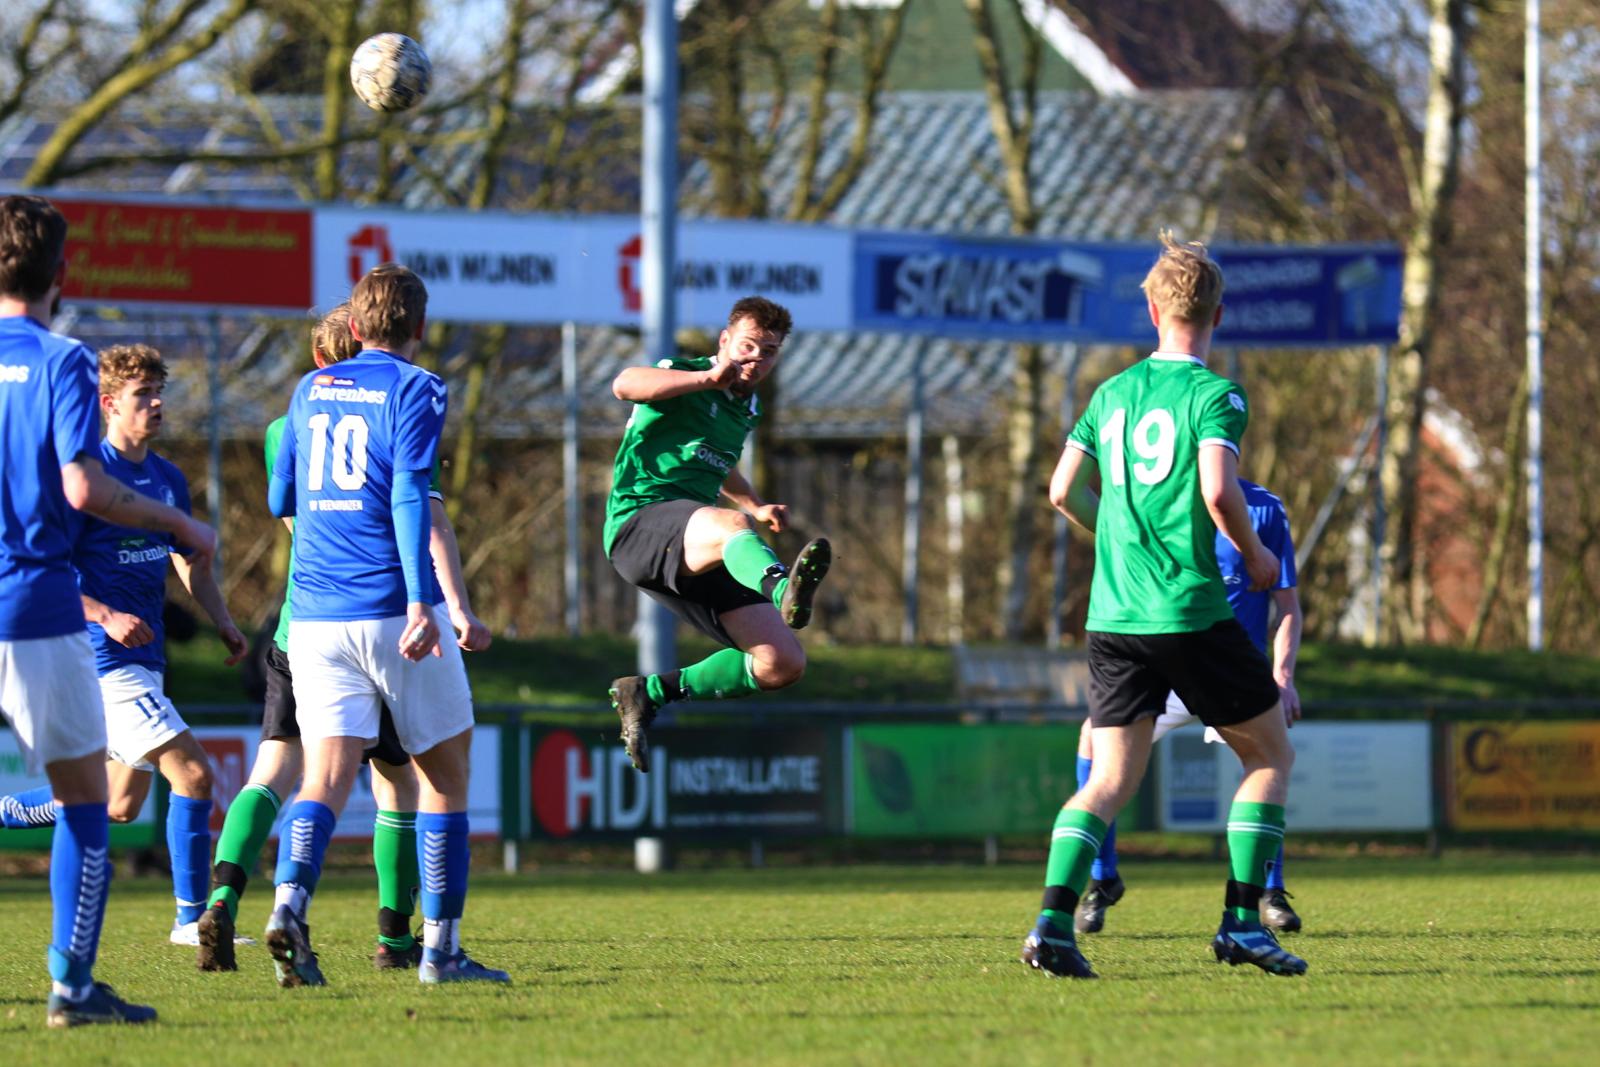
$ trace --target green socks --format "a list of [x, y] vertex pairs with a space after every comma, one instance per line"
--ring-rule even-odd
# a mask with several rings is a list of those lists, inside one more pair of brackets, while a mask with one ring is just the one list
[[786, 567], [767, 544], [753, 531], [745, 530], [732, 535], [725, 544], [723, 554], [724, 566], [739, 583], [768, 597], [775, 605], [780, 602], [788, 580]]
[[[380, 942], [403, 952], [411, 947], [413, 940], [408, 923], [414, 912], [420, 884], [414, 812], [396, 812], [379, 810], [375, 818], [373, 845], [374, 865], [378, 876], [380, 912]], [[387, 929], [391, 915], [396, 921], [393, 929]]]
[[238, 902], [244, 891], [249, 872], [256, 864], [279, 811], [281, 801], [269, 787], [259, 784], [244, 786], [230, 804], [216, 848], [211, 892], [207, 907], [223, 902], [232, 919], [237, 919]]
[[1231, 884], [1229, 888], [1228, 906], [1239, 921], [1254, 923], [1259, 922], [1259, 899], [1266, 882], [1269, 865], [1276, 860], [1285, 832], [1285, 810], [1282, 805], [1235, 801], [1230, 808], [1227, 829], [1230, 858]]
[[732, 699], [757, 693], [761, 691], [749, 668], [749, 655], [740, 649], [722, 649], [699, 662], [676, 671], [647, 676], [645, 684], [648, 695], [657, 708], [677, 700], [710, 699]]
[[1091, 866], [1100, 849], [1108, 825], [1089, 811], [1063, 807], [1055, 822], [1047, 864], [1043, 914], [1058, 926], [1070, 931], [1076, 900], [1088, 882]]

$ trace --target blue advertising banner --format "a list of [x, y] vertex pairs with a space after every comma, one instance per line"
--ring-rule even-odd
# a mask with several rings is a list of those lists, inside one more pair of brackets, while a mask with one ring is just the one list
[[[1076, 244], [1033, 240], [975, 239], [926, 234], [859, 233], [855, 240], [854, 321], [855, 329], [991, 339], [1146, 345], [1156, 340], [1140, 285], [1156, 255], [1153, 246]], [[1400, 252], [1391, 246], [1344, 246], [1261, 248], [1223, 246], [1212, 249], [1226, 276], [1225, 310], [1215, 343], [1250, 347], [1321, 346], [1393, 342], [1397, 335], [1400, 305]]]

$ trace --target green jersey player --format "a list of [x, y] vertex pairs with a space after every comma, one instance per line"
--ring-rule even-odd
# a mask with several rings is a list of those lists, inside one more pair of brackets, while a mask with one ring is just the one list
[[[1089, 780], [1059, 813], [1052, 836], [1042, 911], [1022, 950], [1022, 961], [1052, 976], [1095, 977], [1074, 941], [1073, 914], [1108, 826], [1137, 789], [1148, 764], [1155, 721], [1174, 692], [1203, 723], [1217, 730], [1240, 758], [1245, 772], [1227, 820], [1231, 865], [1222, 924], [1211, 945], [1219, 962], [1250, 963], [1279, 976], [1304, 974], [1306, 962], [1284, 951], [1259, 921], [1266, 874], [1283, 837], [1285, 800], [1293, 754], [1270, 665], [1233, 616], [1217, 564], [1215, 538], [1219, 530], [1238, 548], [1252, 589], [1267, 590], [1279, 575], [1279, 562], [1253, 529], [1237, 477], [1238, 452], [1250, 411], [1244, 389], [1205, 369], [1213, 331], [1221, 319], [1222, 273], [1199, 243], [1180, 244], [1164, 231], [1162, 254], [1142, 285], [1159, 338], [1158, 351], [1101, 385], [1072, 431], [1050, 486], [1051, 503], [1096, 538], [1096, 557], [1087, 622], [1095, 753]], [[1100, 493], [1090, 486], [1098, 472]]]
[[[812, 539], [800, 552], [792, 568], [786, 567], [757, 533], [758, 523], [777, 533], [788, 527], [788, 507], [763, 501], [736, 468], [747, 437], [762, 416], [754, 391], [776, 366], [793, 321], [786, 308], [759, 296], [735, 302], [713, 358], [677, 357], [653, 367], [627, 367], [613, 382], [614, 395], [635, 405], [617, 454], [604, 531], [604, 547], [619, 575], [726, 648], [689, 667], [660, 674], [617, 678], [610, 689], [628, 754], [639, 772], [649, 771], [647, 729], [662, 704], [685, 699], [728, 699], [792, 685], [803, 675], [806, 655], [793, 633], [810, 622], [815, 593], [832, 560], [827, 539]], [[735, 506], [718, 507], [719, 496]]]

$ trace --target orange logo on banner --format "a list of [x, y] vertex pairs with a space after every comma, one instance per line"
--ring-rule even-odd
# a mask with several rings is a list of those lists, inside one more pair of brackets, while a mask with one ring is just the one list
[[1529, 829], [1600, 829], [1600, 722], [1465, 722], [1451, 725], [1450, 822], [1454, 828], [1473, 830]]
[[229, 737], [200, 737], [200, 743], [212, 762], [214, 780], [213, 795], [214, 803], [210, 821], [213, 834], [220, 832], [228, 808], [246, 782], [249, 769], [246, 759], [246, 746], [243, 738]]

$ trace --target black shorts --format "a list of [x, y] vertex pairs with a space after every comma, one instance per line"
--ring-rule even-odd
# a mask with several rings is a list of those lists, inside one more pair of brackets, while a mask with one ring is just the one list
[[721, 615], [739, 608], [772, 602], [760, 592], [741, 585], [721, 566], [703, 575], [683, 575], [684, 533], [690, 517], [704, 505], [694, 500], [672, 500], [649, 505], [632, 514], [618, 531], [609, 554], [613, 566], [624, 579], [649, 595], [694, 628], [728, 647], [737, 647], [721, 623]]
[[[300, 737], [292, 686], [292, 677], [287, 654], [271, 642], [266, 652], [266, 691], [261, 736], [261, 740], [283, 740]], [[405, 765], [412, 759], [402, 746], [395, 729], [389, 708], [384, 704], [380, 714], [379, 736], [376, 743], [363, 753], [363, 763], [378, 759], [392, 765]]]
[[1227, 619], [1203, 631], [1147, 635], [1089, 632], [1090, 720], [1094, 727], [1128, 725], [1144, 717], [1159, 716], [1165, 709], [1169, 692], [1176, 692], [1187, 708], [1208, 727], [1223, 727], [1245, 722], [1271, 709], [1280, 698], [1268, 661], [1235, 619]]

